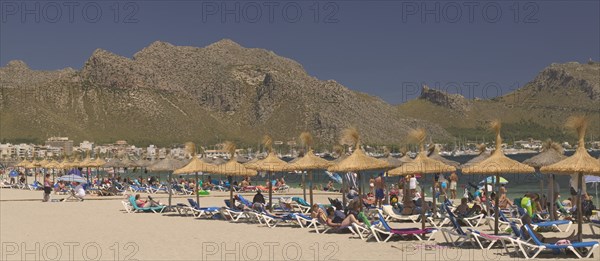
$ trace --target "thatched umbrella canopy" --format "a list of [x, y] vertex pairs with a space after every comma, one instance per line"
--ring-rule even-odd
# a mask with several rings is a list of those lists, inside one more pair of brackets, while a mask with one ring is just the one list
[[156, 163], [152, 161], [144, 159], [137, 159], [139, 160], [135, 160], [134, 162], [137, 167], [146, 168]]
[[34, 160], [30, 162], [29, 163], [27, 166], [24, 167], [27, 169], [34, 169], [40, 167], [41, 167], [40, 161]]
[[478, 155], [460, 166], [461, 169], [465, 168], [476, 163], [478, 163], [486, 159], [491, 156], [491, 152], [489, 151], [487, 151], [487, 146], [483, 143], [479, 145], [478, 146], [477, 150], [478, 148], [479, 153]]
[[31, 162], [25, 159], [24, 160], [16, 164], [15, 167], [22, 167], [24, 168], [28, 166]]
[[195, 177], [195, 183], [196, 181], [195, 188], [196, 198], [199, 205], [199, 194], [198, 177], [198, 173], [212, 172], [216, 166], [203, 161], [196, 157], [196, 145], [190, 141], [185, 144], [185, 149], [188, 155], [192, 158], [190, 162], [185, 166], [174, 171], [173, 174], [187, 174], [194, 173]]
[[235, 160], [239, 163], [243, 164], [248, 162], [250, 160], [240, 155], [236, 155]]
[[116, 163], [117, 167], [124, 168], [128, 168], [139, 167], [136, 162], [131, 160], [127, 157], [125, 157], [125, 158], [117, 162]]
[[104, 167], [107, 163], [107, 162], [99, 157], [98, 157], [92, 162], [91, 167], [98, 168]]
[[[502, 143], [502, 139], [500, 134], [501, 124], [497, 119], [491, 122], [491, 129], [496, 133], [496, 144], [495, 151], [486, 159], [462, 169], [463, 174], [496, 174], [496, 190], [499, 186], [500, 174], [531, 174], [535, 173], [535, 169], [530, 166], [511, 159], [505, 156], [501, 147]], [[498, 234], [498, 215], [499, 193], [496, 193], [495, 202], [495, 234]]]
[[171, 178], [172, 174], [175, 170], [183, 167], [185, 165], [181, 161], [174, 159], [169, 155], [164, 159], [158, 161], [152, 162], [152, 164], [147, 166], [146, 169], [152, 172], [169, 172], [168, 185], [168, 190], [169, 194], [168, 205], [171, 206], [172, 194], [172, 183]]
[[278, 158], [273, 151], [272, 146], [272, 140], [270, 136], [266, 135], [263, 139], [263, 143], [265, 147], [269, 153], [265, 159], [261, 160], [251, 163], [247, 163], [246, 166], [247, 168], [252, 169], [259, 171], [266, 171], [268, 176], [269, 192], [269, 209], [272, 209], [272, 187], [271, 176], [272, 172], [282, 172], [287, 171], [289, 167], [288, 163]]
[[582, 192], [583, 174], [590, 175], [600, 176], [600, 161], [590, 156], [585, 147], [585, 134], [588, 123], [584, 117], [571, 117], [567, 123], [567, 126], [576, 130], [578, 135], [578, 146], [574, 154], [569, 157], [551, 165], [542, 167], [540, 170], [544, 173], [569, 174], [578, 174], [578, 189], [579, 191], [577, 200], [578, 222], [578, 237], [580, 241], [582, 238], [582, 210], [581, 201]]
[[[299, 158], [294, 162], [289, 165], [289, 170], [298, 171], [307, 171], [309, 180], [309, 196], [311, 207], [314, 203], [313, 198], [313, 170], [326, 169], [334, 164], [334, 163], [321, 158], [315, 155], [312, 149], [313, 141], [312, 135], [308, 132], [303, 132], [300, 136], [300, 140], [303, 146], [305, 146], [307, 150], [303, 157]], [[304, 178], [304, 172], [302, 178], [303, 191], [305, 190], [306, 186]], [[304, 197], [306, 201], [306, 196], [304, 192]]]
[[49, 161], [48, 160], [44, 158], [45, 159], [43, 159], [37, 163], [41, 166], [39, 167], [45, 168], [45, 166], [49, 163], [51, 162]]
[[[549, 139], [544, 143], [542, 148], [542, 152], [522, 162], [533, 167], [538, 171], [539, 171], [541, 167], [550, 165], [558, 162], [566, 158], [563, 147], [560, 144], [553, 142]], [[552, 219], [556, 218], [555, 217], [554, 204], [555, 199], [554, 184], [554, 174], [550, 174], [550, 186], [549, 184], [550, 191], [550, 214]]]
[[215, 165], [220, 165], [228, 162], [226, 161], [222, 158], [220, 157], [215, 157], [217, 158], [213, 159], [212, 164]]
[[436, 145], [431, 145], [429, 149], [429, 153], [428, 158], [440, 161], [446, 164], [447, 165], [452, 166], [458, 168], [460, 164], [461, 163], [451, 160], [447, 159], [439, 155], [439, 153], [440, 151], [438, 146]]
[[118, 158], [114, 158], [104, 164], [103, 167], [108, 168], [119, 168], [121, 159], [120, 161]]
[[[341, 173], [352, 172], [356, 172], [359, 182], [361, 181], [361, 171], [375, 170], [382, 169], [386, 169], [390, 167], [386, 161], [374, 158], [367, 155], [365, 153], [361, 148], [359, 131], [354, 128], [349, 128], [344, 130], [341, 141], [342, 144], [352, 145], [355, 148], [352, 154], [339, 162], [328, 168], [328, 171]], [[360, 201], [362, 198], [362, 189], [360, 184], [358, 189]], [[361, 209], [363, 205], [361, 201]], [[344, 197], [343, 196], [345, 202], [345, 195]]]
[[222, 175], [226, 175], [228, 178], [230, 190], [230, 203], [233, 207], [233, 176], [257, 176], [257, 171], [252, 169], [246, 168], [246, 166], [238, 162], [237, 162], [235, 153], [236, 147], [234, 143], [230, 141], [226, 141], [224, 144], [224, 149], [230, 153], [230, 160], [224, 164], [222, 164], [215, 166], [212, 172], [213, 173]]
[[560, 161], [567, 158], [564, 154], [564, 150], [560, 144], [548, 140], [542, 147], [542, 151], [538, 154], [522, 162], [535, 168], [539, 168], [551, 165]]
[[[431, 174], [456, 171], [455, 167], [447, 165], [440, 161], [428, 158], [424, 143], [426, 137], [426, 133], [424, 129], [418, 129], [410, 132], [409, 136], [413, 140], [419, 143], [420, 152], [413, 161], [406, 163], [399, 167], [388, 171], [388, 175], [393, 176], [423, 174]], [[422, 223], [422, 228], [425, 229], [425, 211], [424, 188], [422, 188], [422, 217], [421, 215]], [[433, 204], [435, 210], [435, 195], [433, 195]]]

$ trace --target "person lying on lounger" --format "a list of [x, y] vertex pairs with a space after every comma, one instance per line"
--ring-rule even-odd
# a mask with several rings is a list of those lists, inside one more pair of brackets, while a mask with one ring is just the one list
[[328, 226], [333, 227], [346, 227], [351, 225], [354, 223], [359, 224], [357, 225], [362, 225], [362, 223], [358, 221], [354, 215], [350, 215], [346, 216], [343, 220], [340, 220], [340, 216], [335, 214], [337, 213], [336, 212], [333, 207], [329, 207], [327, 210], [327, 219], [325, 220]]
[[467, 198], [462, 198], [461, 200], [461, 204], [455, 208], [454, 213], [460, 218], [470, 217], [474, 215], [479, 211], [481, 211], [481, 207], [479, 205], [475, 204], [471, 207], [467, 204], [468, 200]]
[[148, 196], [148, 200], [146, 200], [140, 199], [140, 195], [138, 194], [136, 194], [135, 199], [136, 205], [141, 208], [154, 207], [161, 206], [160, 202], [159, 201], [155, 201], [150, 197], [152, 196]]

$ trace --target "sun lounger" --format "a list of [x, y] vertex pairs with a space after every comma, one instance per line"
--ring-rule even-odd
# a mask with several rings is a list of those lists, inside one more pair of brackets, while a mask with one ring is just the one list
[[[553, 221], [548, 221], [533, 223], [531, 224], [534, 229], [538, 228], [539, 227], [543, 228], [546, 227], [551, 227], [559, 232], [564, 232], [568, 232], [573, 223], [572, 221], [568, 220], [557, 220]], [[519, 207], [518, 211], [521, 216], [526, 215], [526, 213], [524, 209]], [[566, 229], [563, 231], [560, 228], [561, 225], [567, 225]], [[522, 225], [521, 221], [516, 221]]]
[[[391, 228], [380, 211], [378, 214], [379, 220], [378, 224], [370, 226], [370, 229], [377, 242], [386, 242], [390, 239], [395, 235], [403, 237], [411, 236], [415, 237], [420, 241], [424, 240], [420, 235], [430, 234], [426, 241], [432, 240], [434, 235], [438, 230], [434, 228], [429, 228], [423, 229], [415, 228], [395, 229]], [[382, 234], [388, 236], [384, 239], [379, 236]]]
[[138, 207], [135, 201], [135, 197], [134, 196], [130, 196], [129, 199], [129, 201], [132, 207], [133, 207], [133, 211], [131, 212], [147, 212], [162, 213], [166, 206], [147, 207]]
[[[594, 251], [599, 245], [599, 241], [577, 242], [573, 242], [569, 244], [559, 244], [561, 245], [543, 243], [539, 240], [533, 232], [533, 229], [527, 224], [525, 224], [525, 228], [533, 242], [534, 243], [530, 245], [536, 246], [528, 251], [533, 253], [529, 256], [526, 256], [527, 259], [536, 258], [543, 250], [564, 251], [568, 250], [572, 252], [579, 258], [588, 258], [592, 255]], [[580, 251], [584, 249], [587, 250], [587, 255]]]
[[447, 243], [451, 243], [455, 246], [462, 246], [466, 242], [471, 242], [474, 246], [474, 243], [471, 238], [470, 232], [465, 232], [460, 225], [457, 220], [454, 214], [449, 208], [448, 206], [445, 206], [448, 218], [453, 227], [451, 228], [439, 228]]
[[200, 207], [200, 206], [196, 201], [192, 199], [188, 199], [188, 203], [191, 205], [184, 208], [183, 209], [186, 216], [188, 212], [190, 212], [197, 218], [199, 218], [205, 215], [208, 217], [212, 217], [214, 214], [219, 213], [219, 208], [217, 207]]
[[590, 221], [589, 225], [593, 235], [596, 235], [595, 229], [593, 228], [600, 228], [600, 220], [590, 220]]

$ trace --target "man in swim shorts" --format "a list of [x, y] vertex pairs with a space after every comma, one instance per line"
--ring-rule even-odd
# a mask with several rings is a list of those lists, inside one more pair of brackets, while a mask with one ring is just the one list
[[381, 208], [383, 199], [385, 198], [384, 187], [385, 189], [385, 184], [383, 178], [383, 173], [380, 173], [378, 177], [374, 179], [375, 194], [376, 202], [379, 208]]

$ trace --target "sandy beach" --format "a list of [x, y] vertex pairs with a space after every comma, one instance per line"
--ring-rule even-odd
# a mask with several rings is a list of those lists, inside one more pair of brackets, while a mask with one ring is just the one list
[[[433, 242], [401, 241], [377, 243], [373, 240], [366, 242], [349, 234], [318, 234], [313, 231], [286, 224], [271, 228], [261, 225], [181, 216], [174, 212], [160, 214], [146, 213], [126, 214], [121, 203], [122, 197], [103, 197], [89, 196], [84, 202], [41, 202], [42, 192], [11, 189], [0, 189], [1, 260], [8, 260], [177, 260], [485, 260], [514, 260], [523, 258], [505, 254], [500, 248], [484, 251], [468, 246], [461, 248], [449, 247], [439, 232]], [[201, 198], [201, 206], [223, 206], [223, 200], [229, 196], [226, 192], [214, 192], [209, 196]], [[326, 202], [328, 197], [336, 197], [335, 193], [320, 193], [314, 198], [320, 202]], [[415, 223], [393, 223], [394, 227], [415, 227]], [[186, 203], [187, 197], [178, 196], [173, 199], [173, 203]], [[592, 237], [588, 225], [584, 225], [586, 239], [600, 239]], [[163, 202], [167, 202], [167, 194], [152, 195]], [[569, 233], [544, 233], [549, 236], [561, 236]], [[53, 199], [67, 197], [63, 195], [52, 195]], [[479, 226], [481, 230], [488, 231], [488, 226]], [[302, 194], [300, 190], [294, 190], [290, 193]], [[572, 255], [560, 255], [559, 257], [575, 257]], [[556, 257], [549, 254], [541, 257]]]

